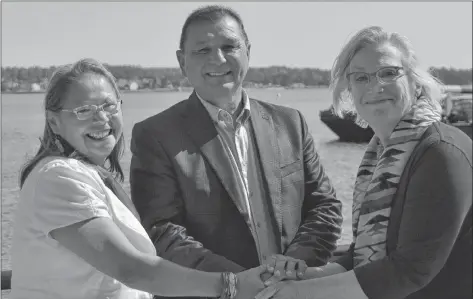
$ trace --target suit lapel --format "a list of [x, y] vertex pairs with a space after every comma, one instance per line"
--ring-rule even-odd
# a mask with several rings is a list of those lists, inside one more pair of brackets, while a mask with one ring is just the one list
[[271, 116], [257, 101], [250, 99], [251, 120], [254, 132], [256, 143], [256, 147], [258, 151], [262, 169], [263, 179], [267, 183], [269, 194], [272, 204], [274, 213], [280, 234], [282, 233], [281, 193], [280, 162], [279, 156], [280, 154], [273, 121]]
[[203, 156], [211, 166], [227, 192], [241, 213], [243, 212], [241, 198], [243, 198], [236, 179], [228, 169], [232, 169], [231, 162], [220, 136], [219, 136], [214, 124], [207, 111], [193, 91], [189, 99], [188, 107], [184, 122], [189, 136], [201, 151]]

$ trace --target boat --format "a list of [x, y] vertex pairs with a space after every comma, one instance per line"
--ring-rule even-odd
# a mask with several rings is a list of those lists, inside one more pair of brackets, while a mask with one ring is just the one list
[[471, 84], [466, 86], [447, 86], [445, 89], [445, 97], [443, 105], [444, 113], [442, 121], [455, 127], [461, 130], [473, 139], [472, 135], [473, 131], [472, 110], [473, 97], [472, 88]]
[[331, 106], [327, 109], [319, 112], [320, 120], [332, 131], [339, 137], [339, 141], [346, 142], [363, 143], [367, 142], [371, 139], [374, 134], [373, 130], [369, 127], [365, 128], [361, 127], [355, 123], [356, 115], [348, 113], [342, 118], [335, 114], [334, 111], [333, 106]]
[[[472, 120], [472, 85], [447, 85], [444, 90], [445, 97], [444, 100], [444, 112], [442, 118], [442, 122], [449, 124], [461, 130], [473, 139], [472, 134], [473, 129]], [[348, 113], [342, 118], [335, 114], [332, 105], [327, 109], [319, 112], [320, 120], [332, 131], [339, 137], [339, 141], [344, 142], [366, 143], [371, 139], [374, 134], [373, 130], [369, 127], [365, 128], [359, 126], [355, 123], [356, 115]]]

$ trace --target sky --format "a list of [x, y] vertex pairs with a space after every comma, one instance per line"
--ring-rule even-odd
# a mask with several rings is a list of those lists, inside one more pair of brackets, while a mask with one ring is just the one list
[[[226, 5], [234, 9], [241, 15], [252, 46], [250, 66], [263, 67], [275, 65], [293, 67], [309, 67], [330, 69], [337, 54], [348, 38], [358, 30], [369, 25], [379, 25], [390, 31], [395, 31], [408, 37], [413, 45], [421, 64], [426, 67], [472, 68], [472, 2], [416, 2], [379, 3], [367, 2], [212, 2]], [[141, 2], [137, 3], [127, 2], [62, 2], [26, 3], [2, 2], [2, 32], [1, 50], [2, 66], [47, 66], [71, 63], [81, 58], [90, 57], [111, 65], [140, 65], [144, 67], [179, 67], [175, 55], [182, 26], [188, 14], [196, 8], [209, 3], [201, 2]]]

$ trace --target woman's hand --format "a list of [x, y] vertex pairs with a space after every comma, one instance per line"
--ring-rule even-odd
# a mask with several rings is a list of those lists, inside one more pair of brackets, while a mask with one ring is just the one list
[[266, 287], [261, 279], [261, 274], [266, 271], [266, 266], [262, 265], [236, 274], [238, 282], [237, 283], [237, 293], [235, 299], [243, 299], [254, 298], [256, 294]]
[[306, 286], [300, 282], [296, 281], [282, 281], [269, 286], [260, 292], [256, 295], [255, 299], [303, 299], [310, 298], [310, 294], [315, 292], [311, 290]]
[[327, 265], [319, 267], [309, 267], [306, 271], [304, 275], [304, 280], [324, 277], [342, 273], [347, 272], [347, 271], [344, 267], [337, 263], [328, 263]]
[[313, 279], [297, 281], [282, 281], [269, 286], [265, 289], [258, 293], [255, 299], [309, 299], [325, 299], [329, 298], [346, 299], [369, 299], [361, 287], [353, 271], [347, 271], [334, 275]]
[[302, 260], [295, 259], [291, 257], [286, 256], [277, 254], [272, 256], [266, 264], [266, 273], [263, 274], [261, 278], [266, 286], [276, 283], [283, 280], [294, 280], [303, 279], [305, 272], [308, 268], [306, 263]]

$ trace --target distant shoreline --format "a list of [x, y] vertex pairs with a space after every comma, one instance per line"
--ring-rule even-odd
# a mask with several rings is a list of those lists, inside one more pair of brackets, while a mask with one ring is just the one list
[[[194, 90], [192, 87], [182, 87], [180, 88], [164, 88], [152, 89], [130, 90], [120, 90], [121, 93], [142, 93], [165, 92], [186, 92]], [[313, 89], [328, 88], [328, 86], [323, 85], [317, 86], [295, 87], [274, 86], [268, 87], [248, 87], [245, 89], [265, 89], [269, 90], [302, 89]], [[40, 91], [2, 91], [1, 94], [42, 94], [46, 93], [45, 89]]]
[[[135, 93], [154, 92], [170, 92], [177, 91], [175, 92], [182, 91], [187, 91], [187, 89], [188, 88], [183, 88], [180, 90], [165, 88], [162, 88], [158, 89], [145, 89], [132, 91], [130, 90], [120, 90], [121, 93]], [[46, 93], [45, 89], [40, 91], [4, 91], [0, 93], [2, 94], [42, 94]], [[191, 90], [190, 87], [188, 90]]]

